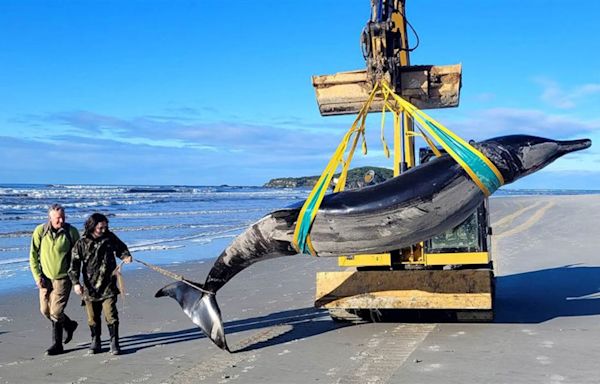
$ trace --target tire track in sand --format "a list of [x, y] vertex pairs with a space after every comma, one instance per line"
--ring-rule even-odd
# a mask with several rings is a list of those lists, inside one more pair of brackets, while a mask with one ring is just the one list
[[358, 368], [337, 380], [335, 384], [382, 384], [387, 383], [393, 374], [400, 369], [407, 359], [432, 331], [436, 328], [436, 324], [400, 324], [390, 331], [386, 331], [379, 334], [375, 334], [367, 343], [367, 348], [356, 353], [351, 359], [361, 363]]
[[[544, 215], [548, 209], [552, 208], [556, 203], [552, 201], [546, 203], [540, 208], [532, 214], [530, 218], [521, 224], [506, 231], [504, 231], [496, 235], [496, 239], [500, 239], [504, 238], [509, 237], [517, 233], [524, 231], [528, 229], [538, 222]], [[526, 212], [526, 211], [530, 209], [523, 209], [517, 212], [519, 216]], [[536, 205], [531, 207], [532, 208], [542, 204], [542, 203]], [[510, 221], [514, 220], [514, 218]]]
[[[505, 227], [512, 223], [516, 219], [520, 217], [531, 210], [536, 209], [528, 219], [522, 223], [509, 229], [493, 235], [492, 238], [492, 250], [495, 261], [500, 252], [500, 240], [504, 239], [527, 230], [540, 221], [547, 211], [555, 205], [554, 200], [549, 202], [538, 202], [530, 206], [521, 209], [504, 217], [493, 224], [494, 227]], [[495, 263], [496, 274], [499, 275], [500, 273], [499, 269], [500, 263], [496, 262]], [[510, 256], [510, 254], [506, 254], [505, 256]]]
[[500, 219], [492, 223], [492, 227], [504, 227], [511, 224], [515, 219], [519, 217], [526, 212], [533, 209], [538, 207], [544, 203], [539, 201], [531, 205], [529, 205], [503, 217]]
[[261, 355], [253, 351], [242, 351], [246, 348], [254, 344], [267, 342], [267, 341], [290, 331], [293, 327], [290, 325], [276, 325], [255, 333], [244, 339], [237, 342], [231, 351], [235, 353], [230, 353], [218, 351], [213, 357], [189, 369], [178, 372], [169, 378], [165, 383], [174, 384], [182, 384], [202, 382], [219, 383], [226, 383], [240, 378], [240, 374], [236, 373], [242, 363], [247, 364], [252, 364], [256, 362]]

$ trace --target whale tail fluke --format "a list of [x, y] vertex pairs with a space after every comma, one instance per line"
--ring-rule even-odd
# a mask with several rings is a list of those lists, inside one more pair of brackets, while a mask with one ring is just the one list
[[[215, 294], [209, 293], [203, 293], [199, 290], [183, 282], [175, 282], [164, 287], [155, 293], [155, 297], [169, 296], [177, 301], [187, 316], [191, 319], [193, 323], [200, 327], [204, 334], [220, 348], [230, 352], [225, 337], [224, 328], [219, 307], [216, 301]], [[197, 283], [191, 283], [201, 288], [202, 286]]]

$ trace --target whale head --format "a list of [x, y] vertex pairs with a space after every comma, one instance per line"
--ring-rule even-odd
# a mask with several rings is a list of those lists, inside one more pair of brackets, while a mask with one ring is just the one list
[[587, 139], [560, 141], [533, 136], [523, 135], [511, 135], [493, 138], [474, 144], [484, 155], [490, 159], [502, 174], [506, 183], [509, 183], [539, 170], [548, 165], [558, 158], [566, 154], [576, 151], [585, 149], [591, 147], [591, 140]]

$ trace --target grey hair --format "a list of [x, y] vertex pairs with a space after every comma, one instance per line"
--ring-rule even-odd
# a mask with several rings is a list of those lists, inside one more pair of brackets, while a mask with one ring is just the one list
[[59, 204], [55, 203], [55, 204], [50, 205], [48, 209], [48, 215], [49, 215], [54, 211], [60, 211], [64, 213], [64, 211], [65, 211], [63, 206]]

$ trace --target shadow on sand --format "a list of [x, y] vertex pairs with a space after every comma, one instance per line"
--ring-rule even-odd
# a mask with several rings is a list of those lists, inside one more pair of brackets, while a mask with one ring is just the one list
[[586, 267], [573, 265], [497, 277], [496, 288], [495, 323], [539, 323], [559, 317], [585, 316], [600, 315], [600, 267]]
[[[346, 325], [329, 321], [315, 321], [328, 315], [326, 311], [310, 307], [279, 312], [264, 316], [233, 321], [225, 323], [225, 331], [228, 336], [240, 332], [276, 326], [289, 326], [290, 329], [267, 340], [262, 340], [237, 350], [235, 345], [231, 345], [233, 352], [240, 352], [288, 342], [299, 338], [308, 337], [327, 332]], [[142, 349], [199, 339], [206, 338], [201, 330], [196, 326], [183, 330], [168, 332], [160, 332], [144, 334], [129, 335], [119, 338], [123, 354], [134, 353]]]
[[[584, 316], [600, 315], [600, 267], [586, 267], [574, 265], [497, 277], [496, 284], [495, 323], [539, 323], [559, 317]], [[225, 325], [226, 334], [231, 335], [240, 332], [276, 326], [288, 326], [289, 329], [266, 340], [259, 340], [236, 351], [235, 343], [231, 346], [235, 353], [258, 349], [324, 333], [346, 326], [351, 324], [335, 322], [328, 317], [327, 311], [314, 308], [302, 308], [279, 312], [264, 316], [228, 322]], [[134, 353], [142, 349], [205, 338], [199, 328], [192, 327], [185, 330], [132, 335], [120, 338], [123, 354]], [[411, 311], [393, 311], [397, 315], [385, 316], [385, 321], [404, 322], [442, 322], [453, 321], [435, 314], [431, 316]], [[314, 321], [318, 319], [325, 321]]]

